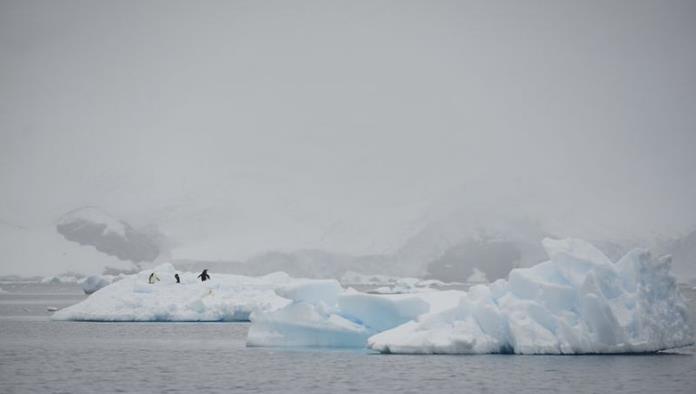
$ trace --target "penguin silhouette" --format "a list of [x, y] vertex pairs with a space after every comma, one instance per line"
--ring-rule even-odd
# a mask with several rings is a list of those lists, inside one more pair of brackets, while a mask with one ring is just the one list
[[174, 276], [176, 280], [176, 283], [182, 283], [180, 282], [180, 278], [177, 272]]
[[198, 279], [199, 277], [203, 282], [209, 279], [210, 279], [210, 277], [207, 272], [207, 269], [204, 269], [201, 274], [198, 275]]

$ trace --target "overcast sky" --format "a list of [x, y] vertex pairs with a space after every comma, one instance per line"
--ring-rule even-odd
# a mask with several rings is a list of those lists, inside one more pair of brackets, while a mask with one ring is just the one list
[[457, 211], [483, 222], [489, 217], [524, 216], [539, 220], [562, 235], [616, 237], [679, 235], [696, 228], [696, 1], [526, 1], [522, 2], [408, 1], [0, 1], [0, 221], [25, 228], [52, 226], [63, 211], [94, 204], [137, 225], [155, 223], [181, 242], [228, 242], [228, 258], [240, 258], [265, 249], [315, 247], [358, 253], [389, 252], [422, 222]]

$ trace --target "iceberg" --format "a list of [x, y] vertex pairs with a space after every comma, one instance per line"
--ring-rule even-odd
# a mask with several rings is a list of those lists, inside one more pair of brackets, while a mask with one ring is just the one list
[[[260, 277], [253, 277], [223, 274], [213, 274], [211, 280], [201, 282], [195, 273], [176, 271], [173, 265], [166, 263], [134, 275], [125, 275], [119, 280], [96, 291], [80, 303], [59, 310], [51, 318], [55, 320], [126, 322], [167, 321], [197, 321], [206, 322], [229, 321], [248, 321], [252, 311], [257, 310], [262, 311], [279, 309], [291, 302], [275, 293], [274, 288], [291, 284], [299, 280], [289, 277], [286, 273], [279, 272]], [[148, 284], [148, 277], [154, 271], [161, 280], [154, 284]], [[176, 283], [174, 273], [179, 273], [182, 283]], [[99, 277], [94, 278], [98, 282]]]
[[648, 251], [639, 249], [632, 250], [616, 263], [612, 263], [604, 254], [587, 242], [575, 239], [557, 240], [545, 239], [542, 244], [551, 260], [529, 268], [511, 270], [507, 280], [499, 280], [491, 284], [474, 286], [460, 300], [457, 306], [445, 311], [423, 315], [413, 321], [376, 334], [368, 339], [368, 348], [385, 353], [439, 354], [505, 353], [526, 354], [588, 354], [654, 352], [693, 344], [693, 331], [685, 303], [679, 292], [675, 278], [670, 273], [670, 257], [654, 259]]
[[365, 348], [368, 338], [377, 333], [410, 321], [430, 311], [439, 311], [454, 307], [464, 292], [455, 290], [426, 292], [410, 294], [369, 294], [350, 289], [344, 290], [336, 280], [327, 280], [293, 284], [289, 288], [280, 287], [275, 292], [289, 299], [288, 305], [277, 310], [255, 311], [250, 318], [252, 324], [249, 330], [247, 341], [247, 346], [282, 347], [352, 347]]
[[467, 292], [453, 290], [403, 294], [368, 294], [341, 288], [338, 283], [296, 283], [290, 289], [278, 288], [277, 293], [288, 299], [287, 305], [278, 309], [252, 312], [247, 346], [364, 347], [382, 353], [437, 354], [513, 353], [518, 354], [587, 354], [653, 352], [693, 344], [693, 332], [686, 305], [679, 292], [675, 278], [670, 275], [670, 257], [655, 259], [645, 250], [635, 249], [614, 263], [591, 244], [577, 239], [554, 240], [545, 238], [542, 245], [551, 260], [532, 267], [511, 270], [507, 279], [500, 279], [490, 284], [473, 285]]
[[[506, 278], [470, 287], [468, 291], [432, 289], [400, 294], [370, 294], [343, 287], [337, 280], [295, 279], [284, 273], [275, 273], [260, 277], [218, 274], [208, 281], [200, 283], [196, 273], [178, 272], [182, 283], [175, 283], [175, 267], [167, 263], [134, 275], [128, 275], [96, 291], [83, 301], [53, 313], [54, 320], [120, 321], [251, 321], [247, 339], [247, 346], [341, 347], [364, 348], [383, 353], [442, 354], [508, 353], [521, 354], [589, 354], [652, 352], [694, 344], [694, 333], [686, 305], [670, 272], [670, 257], [655, 258], [646, 250], [634, 249], [615, 263], [588, 242], [575, 239], [556, 240], [545, 239], [542, 244], [550, 260], [528, 268], [513, 269]], [[148, 278], [153, 271], [161, 279], [158, 283], [148, 285]]]
[[289, 301], [285, 307], [272, 311], [263, 312], [257, 311], [250, 316], [252, 323], [248, 333], [247, 346], [291, 346], [314, 347], [362, 347], [371, 333], [363, 326], [334, 313], [335, 306], [340, 293], [344, 291], [336, 280], [322, 280], [320, 281], [299, 283], [276, 289], [276, 293], [285, 296]]

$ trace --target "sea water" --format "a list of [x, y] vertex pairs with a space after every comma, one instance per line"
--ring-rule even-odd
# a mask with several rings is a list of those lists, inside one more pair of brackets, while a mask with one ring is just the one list
[[[650, 355], [549, 356], [481, 355], [469, 356], [415, 356], [381, 355], [362, 350], [338, 350], [246, 348], [247, 323], [95, 323], [50, 321], [48, 308], [60, 308], [77, 302], [85, 297], [75, 285], [1, 284], [11, 294], [0, 294], [0, 393], [49, 392], [91, 393], [98, 392], [198, 392], [321, 393], [380, 392], [408, 393], [499, 392], [531, 393], [620, 392], [693, 392], [696, 385], [696, 348], [692, 347]], [[696, 310], [696, 292], [689, 287], [682, 287], [693, 314]]]

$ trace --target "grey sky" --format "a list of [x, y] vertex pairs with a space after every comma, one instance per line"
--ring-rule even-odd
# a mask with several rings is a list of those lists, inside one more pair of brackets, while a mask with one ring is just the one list
[[138, 225], [157, 223], [177, 240], [229, 244], [228, 257], [242, 257], [265, 249], [311, 247], [358, 253], [390, 251], [423, 222], [458, 210], [485, 223], [487, 217], [530, 216], [563, 235], [625, 237], [681, 234], [696, 227], [696, 44], [696, 1], [477, 2], [445, 1], [295, 2], [12, 1], [0, 0], [0, 220], [27, 227], [51, 226], [59, 214], [82, 205], [97, 205]]

